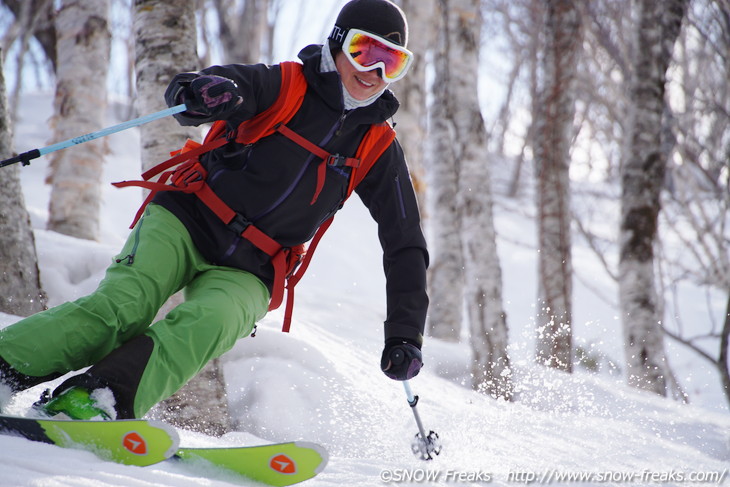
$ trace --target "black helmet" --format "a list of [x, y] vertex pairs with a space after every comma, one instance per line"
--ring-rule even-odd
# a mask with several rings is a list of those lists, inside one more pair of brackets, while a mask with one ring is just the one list
[[408, 27], [405, 15], [401, 9], [389, 0], [351, 0], [341, 10], [336, 20], [335, 25], [329, 37], [332, 48], [340, 48], [349, 29], [354, 28], [366, 31], [384, 38], [403, 47], [407, 46]]

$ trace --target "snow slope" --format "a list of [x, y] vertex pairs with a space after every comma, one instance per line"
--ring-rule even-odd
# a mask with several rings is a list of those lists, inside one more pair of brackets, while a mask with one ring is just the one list
[[[518, 399], [514, 404], [495, 401], [466, 388], [469, 348], [428, 339], [424, 348], [426, 368], [411, 384], [421, 398], [418, 408], [426, 427], [440, 433], [445, 451], [434, 462], [423, 463], [410, 453], [410, 440], [417, 431], [401, 385], [384, 377], [379, 369], [384, 309], [383, 280], [375, 228], [364, 207], [353, 197], [323, 241], [307, 275], [299, 287], [292, 333], [280, 334], [281, 312], [272, 313], [259, 324], [257, 337], [242, 340], [224, 358], [230, 405], [239, 431], [218, 440], [183, 431], [182, 442], [189, 446], [239, 444], [305, 439], [322, 443], [330, 453], [330, 463], [322, 474], [304, 486], [451, 485], [507, 485], [537, 483], [560, 485], [730, 485], [730, 417], [710, 374], [694, 359], [672, 352], [671, 359], [682, 363], [682, 378], [692, 377], [704, 393], [697, 405], [683, 405], [625, 387], [619, 373], [593, 374], [580, 370], [571, 376], [533, 366], [530, 359], [534, 288], [534, 252], [528, 245], [534, 233], [528, 218], [500, 212], [498, 218], [509, 323], [511, 327]], [[48, 158], [22, 169], [22, 182], [35, 229], [43, 282], [53, 305], [93, 291], [108, 262], [126, 237], [127, 226], [141, 199], [137, 191], [106, 188], [102, 242], [80, 241], [44, 230], [48, 193], [43, 181]], [[0, 436], [0, 486], [125, 486], [207, 486], [252, 485], [218, 474], [202, 474], [169, 462], [142, 469], [103, 462], [91, 454]], [[579, 340], [599, 344], [601, 350], [620, 360], [619, 330], [613, 310], [591, 295], [586, 286], [578, 283]], [[21, 152], [47, 143], [45, 120], [50, 113], [50, 100], [44, 96], [26, 96], [15, 148]], [[111, 149], [105, 178], [111, 182], [138, 175], [137, 132], [130, 131], [107, 138]], [[19, 415], [41, 394], [41, 386], [20, 394], [9, 409]], [[611, 293], [609, 285], [594, 276], [590, 286]], [[17, 321], [17, 317], [0, 314], [0, 327]]]

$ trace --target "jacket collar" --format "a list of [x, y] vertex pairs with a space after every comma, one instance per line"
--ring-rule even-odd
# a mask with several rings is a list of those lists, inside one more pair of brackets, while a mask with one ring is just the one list
[[[322, 45], [309, 45], [300, 51], [298, 57], [302, 60], [304, 67], [303, 71], [309, 87], [320, 96], [327, 105], [338, 112], [344, 112], [344, 107], [341, 82], [338, 72], [330, 72], [322, 73], [319, 69], [321, 58]], [[387, 120], [395, 114], [399, 107], [399, 103], [392, 92], [387, 89], [375, 102], [368, 106], [352, 110], [353, 114], [348, 118], [356, 118], [363, 123], [379, 123]]]

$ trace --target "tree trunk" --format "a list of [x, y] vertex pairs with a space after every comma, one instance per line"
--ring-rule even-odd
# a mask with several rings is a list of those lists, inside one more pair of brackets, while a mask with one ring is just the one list
[[730, 407], [730, 292], [728, 295], [725, 314], [724, 318], [723, 327], [721, 334], [720, 350], [717, 364], [719, 373], [721, 378], [722, 387], [729, 405]]
[[269, 33], [268, 15], [270, 0], [245, 0], [242, 12], [236, 12], [236, 4], [225, 0], [214, 0], [213, 4], [215, 8], [219, 22], [219, 37], [223, 51], [224, 63], [239, 63], [250, 64], [264, 62], [262, 58], [263, 49], [262, 42], [270, 38]]
[[[31, 33], [38, 42], [45, 55], [46, 59], [50, 62], [54, 72], [56, 72], [56, 44], [57, 40], [56, 31], [54, 23], [54, 15], [53, 0], [1, 0], [2, 4], [11, 10], [16, 19], [22, 23], [23, 10], [29, 3], [34, 22], [30, 25]], [[21, 25], [21, 29], [26, 27]]]
[[[195, 2], [187, 0], [134, 0], [133, 25], [135, 40], [135, 61], [137, 96], [136, 104], [138, 112], [143, 115], [167, 108], [163, 96], [169, 82], [178, 73], [188, 71], [196, 71], [198, 67], [196, 44]], [[198, 129], [181, 127], [172, 116], [141, 126], [141, 147], [142, 169], [146, 170], [169, 158], [171, 151], [181, 148], [188, 138], [199, 139], [200, 135]]]
[[[41, 288], [34, 238], [30, 223], [30, 218], [26, 210], [19, 178], [19, 168], [17, 164], [0, 169], [0, 311], [6, 313], [19, 316], [26, 316], [45, 309], [47, 300], [45, 294]], [[4, 75], [0, 61], [0, 161], [12, 157], [12, 132], [9, 119]], [[3, 54], [0, 48], [0, 60]]]
[[638, 0], [635, 55], [632, 77], [630, 83], [630, 129], [628, 134], [629, 144], [622, 171], [619, 278], [619, 293], [625, 343], [628, 383], [632, 386], [662, 395], [667, 393], [667, 368], [654, 270], [654, 247], [657, 236], [657, 224], [660, 207], [660, 193], [663, 185], [667, 161], [667, 151], [663, 149], [662, 118], [665, 108], [665, 92], [666, 74], [672, 55], [672, 47], [680, 31], [688, 0]]
[[439, 123], [448, 124], [449, 132], [431, 136], [450, 146], [450, 159], [456, 166], [455, 195], [456, 211], [452, 218], [458, 221], [463, 268], [458, 269], [459, 281], [454, 280], [451, 285], [463, 283], [473, 359], [472, 366], [473, 387], [496, 397], [511, 398], [512, 393], [507, 326], [502, 301], [501, 269], [498, 258], [492, 208], [491, 174], [487, 158], [486, 132], [478, 101], [478, 66], [481, 27], [480, 0], [439, 0], [441, 23], [436, 86], [441, 96], [434, 105], [444, 104], [444, 113], [439, 114]]
[[209, 363], [190, 381], [178, 392], [158, 405], [154, 413], [155, 416], [180, 428], [198, 432], [211, 436], [219, 437], [231, 431], [232, 425], [227, 402], [225, 381], [219, 359], [214, 359]]
[[407, 76], [391, 86], [401, 105], [396, 116], [397, 122], [398, 139], [403, 146], [420, 209], [422, 219], [427, 225], [425, 167], [425, 154], [424, 145], [426, 138], [427, 107], [426, 98], [426, 74], [427, 58], [431, 49], [432, 39], [436, 36], [437, 28], [435, 20], [436, 5], [434, 0], [400, 0], [396, 2], [404, 11], [408, 20], [410, 33], [417, 33], [409, 36], [408, 47], [414, 54], [415, 60]]
[[[188, 0], [134, 0], [135, 60], [138, 96], [137, 103], [138, 109], [142, 114], [165, 109], [163, 94], [174, 75], [180, 72], [197, 70], [195, 3]], [[225, 398], [225, 384], [218, 359], [206, 364], [202, 371], [172, 397], [160, 403], [154, 413], [179, 427], [218, 436], [230, 431], [231, 423]], [[141, 126], [141, 136], [143, 169], [147, 169], [169, 158], [169, 152], [182, 147], [187, 138], [200, 139], [196, 129], [187, 129], [179, 125], [172, 117]], [[167, 302], [155, 319], [159, 319], [183, 300], [182, 293], [178, 293]]]
[[534, 148], [537, 180], [537, 191], [539, 266], [537, 325], [538, 332], [536, 356], [538, 363], [565, 371], [572, 372], [572, 280], [570, 187], [569, 170], [575, 108], [577, 65], [581, 50], [581, 16], [575, 0], [551, 0], [547, 2], [546, 43], [542, 66], [543, 85], [536, 108], [534, 128], [535, 132]]
[[464, 293], [462, 244], [460, 234], [461, 223], [458, 208], [459, 155], [453, 142], [458, 132], [454, 122], [455, 102], [450, 97], [451, 72], [448, 57], [449, 37], [444, 31], [447, 4], [438, 0], [440, 24], [438, 28], [437, 44], [434, 54], [434, 70], [433, 97], [430, 114], [430, 131], [427, 143], [430, 197], [429, 227], [431, 264], [429, 270], [429, 296], [430, 300], [428, 320], [429, 334], [435, 338], [456, 342], [460, 341]]
[[[111, 34], [108, 21], [109, 11], [109, 0], [64, 0], [56, 16], [57, 48], [57, 80], [54, 104], [53, 130], [55, 141], [62, 141], [100, 129], [104, 126], [107, 98], [106, 82], [110, 56]], [[54, 153], [51, 159], [48, 181], [52, 186], [49, 208], [48, 229], [71, 236], [92, 240], [99, 237], [101, 198], [101, 184], [106, 143], [102, 138]]]

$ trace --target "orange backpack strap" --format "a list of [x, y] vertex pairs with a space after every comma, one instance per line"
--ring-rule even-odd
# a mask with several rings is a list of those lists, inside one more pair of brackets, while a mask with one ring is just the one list
[[[278, 124], [286, 123], [294, 116], [301, 106], [307, 89], [307, 83], [302, 71], [302, 66], [299, 62], [286, 61], [280, 63], [281, 75], [281, 85], [278, 97], [271, 106], [259, 114], [241, 123], [237, 129], [235, 141], [242, 144], [248, 144], [253, 143], [264, 137], [272, 134]], [[226, 121], [215, 121], [205, 138], [204, 143], [223, 136], [226, 131]]]
[[242, 144], [249, 144], [274, 133], [278, 125], [288, 123], [300, 108], [307, 90], [307, 83], [300, 63], [288, 61], [280, 63], [282, 74], [282, 83], [277, 100], [267, 109], [253, 118], [242, 123], [238, 128], [235, 141]]
[[396, 132], [389, 123], [384, 122], [380, 124], [372, 125], [364, 137], [356, 153], [355, 157], [361, 160], [359, 167], [353, 168], [346, 196], [347, 199], [365, 177], [373, 166], [391, 144], [396, 136]]
[[[365, 177], [370, 170], [383, 154], [394, 140], [396, 135], [395, 130], [385, 121], [384, 123], [371, 126], [361, 142], [356, 153], [356, 159], [360, 160], [359, 166], [353, 167], [345, 199], [349, 197], [354, 189]], [[334, 220], [334, 215], [320, 225], [310, 243], [308, 248], [301, 261], [298, 268], [288, 277], [286, 286], [287, 292], [287, 299], [282, 330], [289, 333], [293, 313], [294, 295], [294, 289], [305, 273], [316, 249], [321, 239]]]
[[[204, 171], [198, 162], [200, 155], [218, 148], [229, 142], [229, 138], [226, 133], [227, 122], [222, 119], [213, 123], [202, 144], [189, 140], [182, 149], [171, 153], [171, 158], [153, 167], [142, 174], [142, 181], [126, 181], [111, 183], [116, 187], [120, 188], [132, 186], [139, 186], [151, 191], [138, 211], [130, 227], [132, 229], [142, 215], [145, 208], [159, 191], [182, 190], [175, 187], [180, 180], [176, 173], [187, 171], [187, 166], [193, 166]], [[301, 106], [307, 89], [307, 84], [300, 63], [289, 61], [280, 63], [282, 79], [279, 95], [273, 105], [260, 114], [240, 124], [236, 131], [236, 142], [248, 144], [273, 133], [278, 125], [289, 121]], [[150, 182], [149, 180], [162, 173], [157, 183]], [[177, 171], [167, 170], [182, 164]], [[173, 185], [166, 184], [169, 179], [173, 180]]]

